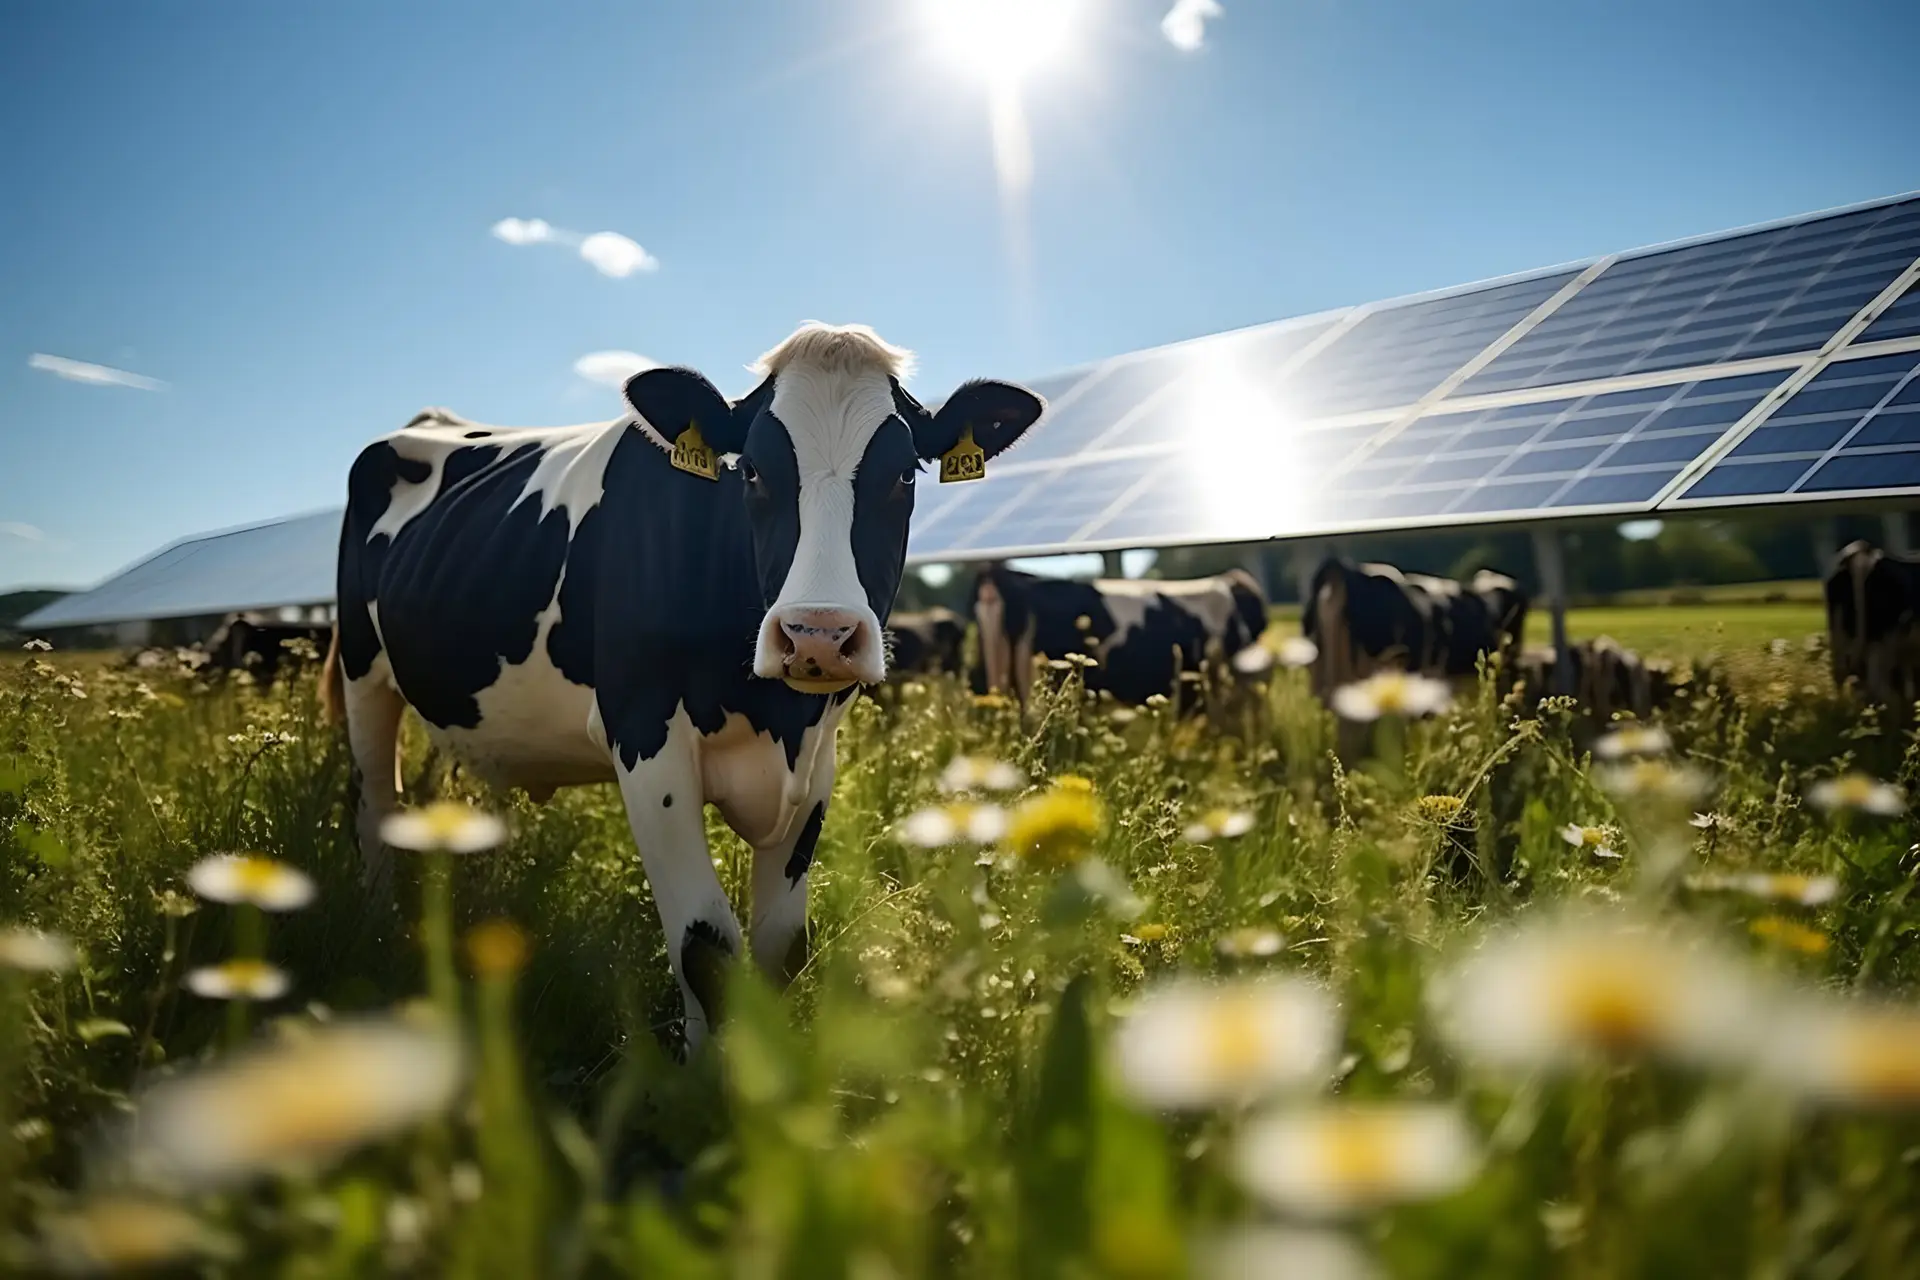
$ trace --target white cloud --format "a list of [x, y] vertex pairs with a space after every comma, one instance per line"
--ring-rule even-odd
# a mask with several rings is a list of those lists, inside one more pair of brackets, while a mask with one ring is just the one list
[[29, 367], [52, 374], [63, 379], [92, 385], [118, 386], [150, 391], [163, 388], [166, 384], [159, 380], [112, 367], [37, 352], [30, 355], [27, 362]]
[[497, 238], [511, 245], [524, 245], [542, 242], [551, 239], [554, 230], [545, 220], [507, 217], [494, 224], [490, 232]]
[[494, 237], [510, 245], [552, 244], [576, 249], [582, 259], [606, 276], [622, 279], [637, 272], [652, 272], [660, 266], [659, 261], [633, 239], [617, 232], [603, 231], [586, 234], [555, 226], [543, 220], [509, 217], [496, 222], [490, 230]]
[[608, 277], [623, 278], [637, 271], [649, 272], [658, 268], [659, 262], [638, 243], [620, 233], [603, 231], [590, 234], [579, 244], [580, 257]]
[[35, 526], [22, 522], [0, 521], [0, 537], [9, 537], [29, 542], [42, 542], [46, 541], [44, 532]]
[[589, 381], [618, 388], [624, 386], [627, 380], [636, 374], [659, 366], [657, 362], [631, 351], [610, 350], [590, 353], [579, 358], [574, 364], [575, 373]]
[[1174, 4], [1162, 19], [1161, 28], [1164, 37], [1179, 50], [1190, 52], [1198, 50], [1204, 43], [1206, 21], [1223, 16], [1224, 11], [1218, 0], [1174, 0]]

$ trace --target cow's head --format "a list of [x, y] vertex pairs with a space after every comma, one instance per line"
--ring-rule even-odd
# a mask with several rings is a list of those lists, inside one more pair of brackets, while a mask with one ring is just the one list
[[969, 381], [932, 414], [899, 384], [910, 368], [911, 354], [886, 343], [866, 327], [809, 323], [761, 359], [762, 385], [730, 406], [703, 376], [683, 369], [653, 369], [635, 376], [626, 386], [626, 399], [654, 441], [669, 449], [692, 426], [717, 454], [736, 454], [766, 612], [759, 632], [753, 671], [807, 692], [826, 692], [885, 679], [883, 629], [903, 573], [916, 478], [922, 465], [954, 449], [968, 429], [988, 460], [1008, 448], [1040, 417], [1044, 403], [1025, 388], [995, 381]]

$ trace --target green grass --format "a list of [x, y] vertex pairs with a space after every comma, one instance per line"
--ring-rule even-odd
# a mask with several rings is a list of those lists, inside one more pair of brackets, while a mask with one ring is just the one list
[[[461, 1106], [406, 1133], [226, 1189], [141, 1188], [213, 1232], [204, 1275], [1180, 1276], [1222, 1234], [1305, 1219], [1248, 1191], [1235, 1158], [1263, 1117], [1352, 1101], [1446, 1103], [1474, 1135], [1475, 1165], [1428, 1196], [1361, 1209], [1334, 1227], [1395, 1277], [1896, 1276], [1920, 1274], [1920, 1031], [1880, 1063], [1881, 1107], [1842, 1106], [1749, 1078], [1746, 1037], [1790, 1022], [1791, 1001], [1760, 1008], [1716, 1043], [1719, 1066], [1662, 1053], [1658, 1026], [1609, 1012], [1613, 1055], [1551, 1071], [1501, 1071], [1436, 1018], [1434, 995], [1468, 949], [1515, 923], [1541, 925], [1574, 905], [1636, 924], [1625, 947], [1680, 929], [1718, 942], [1758, 990], [1913, 999], [1920, 972], [1910, 827], [1814, 813], [1799, 799], [1813, 780], [1849, 768], [1920, 784], [1920, 747], [1832, 689], [1815, 654], [1765, 645], [1812, 630], [1806, 609], [1759, 605], [1698, 622], [1684, 610], [1581, 612], [1576, 621], [1655, 651], [1737, 650], [1740, 690], [1697, 682], [1668, 719], [1683, 762], [1712, 774], [1725, 830], [1696, 832], [1680, 810], [1609, 796], [1580, 748], [1591, 732], [1554, 706], [1535, 715], [1482, 689], [1364, 765], [1343, 769], [1331, 755], [1335, 727], [1296, 673], [1281, 673], [1259, 709], [1182, 723], [1152, 708], [1127, 722], [1070, 684], [1021, 715], [938, 682], [855, 703], [841, 737], [839, 782], [816, 864], [809, 965], [784, 995], [737, 972], [719, 1042], [684, 1066], [666, 1052], [678, 1008], [654, 911], [612, 788], [574, 789], [545, 806], [476, 790], [409, 741], [409, 797], [462, 796], [508, 817], [510, 842], [453, 866], [453, 928], [509, 918], [531, 939], [525, 969], [461, 985], [475, 1076]], [[314, 718], [310, 684], [271, 693], [133, 676], [54, 660], [0, 662], [0, 918], [72, 938], [78, 969], [0, 988], [1, 1270], [35, 1266], [61, 1240], [105, 1248], [104, 1228], [71, 1218], [137, 1182], [120, 1137], [153, 1086], [218, 1067], [239, 1030], [225, 1008], [181, 990], [182, 974], [253, 945], [295, 977], [294, 994], [255, 1011], [250, 1037], [293, 1047], [316, 1024], [395, 1009], [427, 989], [417, 865], [403, 865], [397, 914], [375, 911], [359, 888], [345, 745]], [[1158, 1115], [1114, 1062], [1115, 1029], [1164, 981], [1302, 978], [1338, 996], [1338, 1052], [1290, 1093]], [[957, 750], [1015, 762], [1056, 809], [1084, 809], [1066, 775], [1088, 779], [1104, 819], [1084, 846], [1063, 833], [1043, 859], [1018, 850], [914, 849], [895, 837]], [[185, 872], [209, 852], [264, 850], [316, 879], [315, 906], [259, 922], [185, 896]], [[1797, 910], [1687, 889], [1687, 877], [1749, 869], [1842, 876], [1834, 902]], [[303, 1091], [262, 1117], [237, 1090], [215, 1129], [253, 1135], [313, 1104]], [[1182, 830], [1218, 806], [1254, 816], [1243, 838], [1189, 844]], [[1243, 1062], [1257, 1018], [1189, 1039], [1211, 1062]], [[1594, 859], [1559, 837], [1564, 824], [1613, 824], [1622, 860]], [[747, 851], [710, 818], [721, 879], [743, 906]], [[1782, 945], [1782, 925], [1750, 926], [1781, 914], [1822, 940], [1811, 954]], [[1390, 1168], [1378, 1143], [1328, 1169]], [[1221, 949], [1247, 929], [1280, 936], [1279, 948]]]

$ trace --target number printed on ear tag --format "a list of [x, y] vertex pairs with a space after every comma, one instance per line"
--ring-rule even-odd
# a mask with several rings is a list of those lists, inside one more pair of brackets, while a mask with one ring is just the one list
[[717, 481], [715, 455], [702, 436], [696, 423], [689, 423], [676, 439], [670, 456], [671, 464], [675, 468], [701, 477], [710, 481]]
[[972, 481], [985, 478], [985, 451], [975, 443], [973, 431], [970, 425], [963, 429], [958, 443], [941, 456], [940, 483]]

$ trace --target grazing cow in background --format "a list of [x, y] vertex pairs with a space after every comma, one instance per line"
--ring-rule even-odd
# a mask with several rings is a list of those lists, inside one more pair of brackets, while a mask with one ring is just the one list
[[1830, 660], [1837, 687], [1855, 680], [1868, 698], [1893, 708], [1904, 718], [1920, 695], [1920, 561], [1890, 555], [1864, 541], [1854, 541], [1840, 552], [1824, 586], [1828, 622]]
[[[1606, 636], [1569, 645], [1570, 676], [1565, 686], [1597, 724], [1604, 726], [1622, 712], [1644, 721], [1671, 703], [1675, 688], [1671, 670], [1663, 664], [1650, 662]], [[1552, 648], [1527, 649], [1519, 662], [1518, 675], [1524, 701], [1530, 707], [1557, 691], [1558, 659]]]
[[[256, 621], [243, 615], [230, 616], [204, 645], [208, 660], [202, 669], [209, 673], [249, 672], [262, 687], [274, 684], [284, 666], [298, 666], [324, 652], [330, 639], [331, 627], [327, 625]], [[311, 646], [311, 658], [305, 651], [305, 646]]]
[[890, 669], [896, 675], [921, 674], [960, 674], [964, 667], [965, 620], [949, 609], [937, 607], [922, 612], [895, 614], [886, 626], [892, 638]]
[[1093, 658], [1097, 664], [1085, 671], [1087, 689], [1106, 692], [1121, 702], [1138, 704], [1155, 694], [1166, 694], [1190, 709], [1198, 700], [1180, 684], [1181, 672], [1215, 673], [1236, 654], [1259, 639], [1267, 624], [1267, 600], [1252, 576], [1240, 570], [1197, 580], [1074, 580], [1039, 577], [992, 564], [978, 574], [972, 595], [986, 689], [1014, 693], [1024, 704], [1035, 658], [1064, 659], [1071, 653]]
[[1475, 674], [1481, 655], [1498, 656], [1511, 672], [1519, 659], [1528, 599], [1512, 578], [1482, 569], [1469, 583], [1400, 571], [1385, 564], [1352, 564], [1336, 558], [1325, 561], [1314, 575], [1302, 616], [1302, 631], [1319, 649], [1312, 671], [1314, 691], [1325, 699], [1333, 689], [1383, 669], [1407, 670], [1438, 678], [1466, 678]]
[[629, 413], [610, 422], [555, 429], [500, 429], [431, 410], [363, 451], [351, 469], [339, 564], [338, 622], [327, 687], [345, 718], [363, 792], [359, 831], [371, 879], [384, 882], [388, 859], [378, 829], [396, 805], [396, 739], [404, 707], [415, 708], [435, 741], [485, 780], [545, 798], [560, 786], [616, 781], [660, 915], [693, 1047], [719, 1015], [725, 963], [741, 952], [741, 928], [711, 863], [702, 810], [710, 802], [754, 850], [750, 947], [756, 962], [776, 977], [790, 975], [803, 950], [808, 875], [835, 775], [834, 733], [857, 686], [885, 678], [883, 631], [901, 576], [921, 465], [972, 441], [990, 463], [1040, 418], [1043, 402], [1021, 387], [991, 380], [965, 383], [932, 414], [901, 386], [911, 357], [865, 328], [807, 324], [761, 359], [761, 385], [732, 405], [698, 372], [648, 369], [625, 384]]

